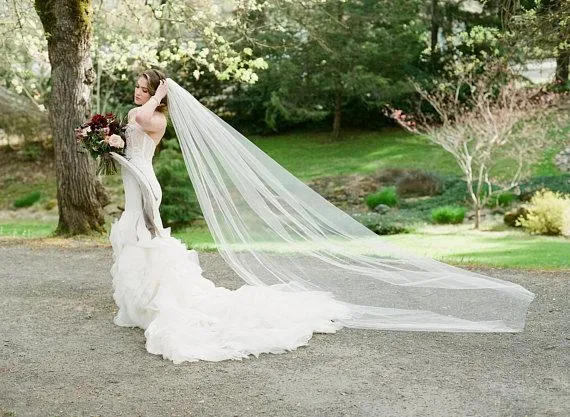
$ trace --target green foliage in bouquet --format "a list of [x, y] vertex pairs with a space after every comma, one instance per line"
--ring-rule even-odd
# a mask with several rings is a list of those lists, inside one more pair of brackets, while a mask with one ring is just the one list
[[112, 113], [107, 113], [106, 115], [96, 114], [75, 130], [76, 139], [77, 143], [82, 145], [91, 155], [95, 159], [99, 158], [99, 166], [96, 174], [113, 174], [117, 173], [117, 168], [115, 162], [110, 153], [113, 152], [124, 156], [126, 142], [125, 137], [126, 124], [120, 122], [118, 118]]

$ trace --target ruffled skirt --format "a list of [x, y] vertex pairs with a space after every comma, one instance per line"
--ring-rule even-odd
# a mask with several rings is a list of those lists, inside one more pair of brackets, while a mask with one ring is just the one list
[[342, 327], [338, 322], [349, 316], [349, 310], [344, 304], [333, 299], [329, 293], [314, 291], [299, 292], [286, 284], [267, 286], [245, 285], [235, 291], [215, 286], [213, 282], [203, 277], [196, 250], [190, 250], [180, 241], [170, 236], [151, 236], [141, 211], [126, 211], [112, 226], [110, 237], [115, 261], [111, 270], [115, 301], [119, 309], [114, 321], [118, 326], [139, 327], [145, 330], [146, 348], [150, 353], [158, 354], [179, 364], [184, 361], [240, 359], [263, 353], [282, 353], [307, 344], [314, 332], [333, 333]]

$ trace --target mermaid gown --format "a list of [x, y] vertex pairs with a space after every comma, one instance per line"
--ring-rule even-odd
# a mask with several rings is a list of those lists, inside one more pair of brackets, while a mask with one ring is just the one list
[[126, 128], [126, 157], [113, 153], [113, 158], [120, 164], [125, 193], [125, 210], [112, 225], [110, 233], [114, 262], [111, 269], [113, 295], [118, 311], [114, 319], [115, 325], [145, 329], [146, 350], [177, 363], [188, 361], [217, 361], [242, 358], [263, 353], [283, 353], [307, 344], [313, 333], [334, 333], [343, 326], [337, 322], [349, 316], [349, 310], [344, 303], [335, 300], [330, 293], [315, 291], [298, 291], [286, 284], [263, 286], [245, 285], [234, 291], [218, 286], [203, 276], [198, 254], [195, 250], [190, 250], [179, 240], [170, 235], [170, 228], [164, 228], [159, 213], [162, 191], [153, 169], [152, 161], [156, 145], [154, 141], [132, 120]]

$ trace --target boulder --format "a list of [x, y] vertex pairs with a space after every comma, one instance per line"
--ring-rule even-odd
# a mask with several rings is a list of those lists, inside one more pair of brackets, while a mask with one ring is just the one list
[[384, 214], [391, 210], [390, 206], [383, 204], [377, 204], [379, 205], [375, 206], [373, 210], [378, 213], [380, 214]]
[[503, 220], [504, 219], [505, 224], [511, 227], [520, 227], [520, 225], [517, 225], [517, 221], [520, 217], [527, 218], [528, 212], [528, 210], [523, 207], [520, 207], [515, 210], [505, 213]]

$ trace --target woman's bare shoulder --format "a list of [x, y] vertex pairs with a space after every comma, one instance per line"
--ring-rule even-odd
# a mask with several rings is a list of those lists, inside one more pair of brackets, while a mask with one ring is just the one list
[[133, 107], [128, 111], [127, 118], [128, 122], [131, 122], [133, 119], [137, 109], [139, 108], [137, 107]]

